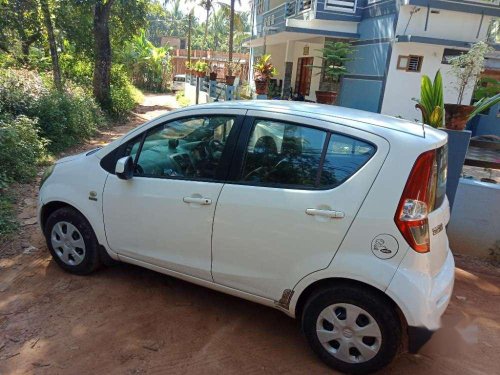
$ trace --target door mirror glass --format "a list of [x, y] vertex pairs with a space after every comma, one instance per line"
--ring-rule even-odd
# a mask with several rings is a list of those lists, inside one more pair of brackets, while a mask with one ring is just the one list
[[133, 176], [134, 168], [134, 164], [133, 160], [131, 156], [128, 156], [121, 158], [117, 161], [115, 169], [115, 172], [118, 178], [122, 179], [127, 180], [131, 179]]

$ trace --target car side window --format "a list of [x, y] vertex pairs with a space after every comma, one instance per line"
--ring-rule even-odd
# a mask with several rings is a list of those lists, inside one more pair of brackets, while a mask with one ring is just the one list
[[320, 181], [320, 187], [325, 188], [338, 186], [359, 170], [374, 154], [376, 150], [373, 145], [361, 140], [338, 134], [332, 134], [328, 146], [323, 165]]
[[230, 132], [236, 119], [236, 116], [201, 116], [174, 120], [149, 130], [144, 139], [132, 141], [127, 147], [126, 154], [132, 156], [135, 161], [135, 176], [162, 178], [181, 178], [197, 180], [208, 180], [215, 179], [217, 169]]
[[326, 131], [280, 122], [257, 119], [255, 123], [248, 146], [241, 179], [245, 182], [267, 185], [292, 186], [311, 188], [316, 186], [322, 153], [327, 135]]

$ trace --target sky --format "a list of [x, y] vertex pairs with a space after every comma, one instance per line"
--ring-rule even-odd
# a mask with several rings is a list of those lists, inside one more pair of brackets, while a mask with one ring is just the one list
[[[250, 11], [250, 2], [247, 0], [241, 0], [241, 5], [238, 4], [238, 1], [236, 1], [236, 11]], [[206, 15], [205, 11], [200, 7], [196, 7], [195, 10], [195, 14], [198, 19], [203, 20], [205, 19]], [[228, 4], [231, 2], [228, 0], [216, 0], [215, 3], [219, 2]]]

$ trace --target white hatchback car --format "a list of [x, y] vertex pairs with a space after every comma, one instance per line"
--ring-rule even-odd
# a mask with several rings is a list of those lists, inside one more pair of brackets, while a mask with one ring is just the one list
[[401, 348], [416, 352], [440, 326], [440, 319], [449, 302], [454, 280], [454, 262], [445, 229], [449, 219], [449, 205], [445, 194], [447, 166], [447, 134], [429, 127], [377, 114], [331, 106], [282, 101], [246, 101], [217, 103], [190, 107], [169, 113], [143, 125], [105, 147], [60, 160], [44, 174], [39, 197], [39, 220], [53, 258], [64, 270], [77, 274], [88, 274], [112, 259], [131, 263], [279, 309], [300, 320], [307, 340], [320, 358], [333, 368], [350, 373], [365, 373], [377, 370], [389, 363]]
[[186, 75], [184, 74], [179, 74], [174, 76], [172, 84], [172, 91], [182, 91], [185, 89]]

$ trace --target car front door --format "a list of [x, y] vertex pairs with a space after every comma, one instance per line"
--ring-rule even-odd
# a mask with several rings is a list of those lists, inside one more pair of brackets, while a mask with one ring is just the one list
[[211, 240], [214, 211], [233, 152], [244, 111], [227, 111], [222, 115], [210, 111], [202, 114], [188, 115], [165, 122], [153, 127], [123, 144], [116, 159], [127, 154], [135, 159], [135, 173], [131, 180], [121, 180], [114, 174], [110, 174], [106, 182], [103, 198], [103, 211], [107, 241], [111, 249], [121, 257], [143, 262], [206, 280], [211, 280]]
[[[357, 129], [310, 119], [305, 117], [266, 113], [257, 111], [249, 111], [238, 145], [239, 157], [234, 160], [231, 174], [232, 180], [224, 185], [218, 201], [213, 233], [213, 276], [214, 282], [262, 297], [278, 301], [286, 289], [292, 289], [300, 279], [310, 273], [327, 267], [332, 260], [381, 166], [388, 151], [388, 142], [377, 136]], [[321, 129], [327, 123], [331, 130]]]

